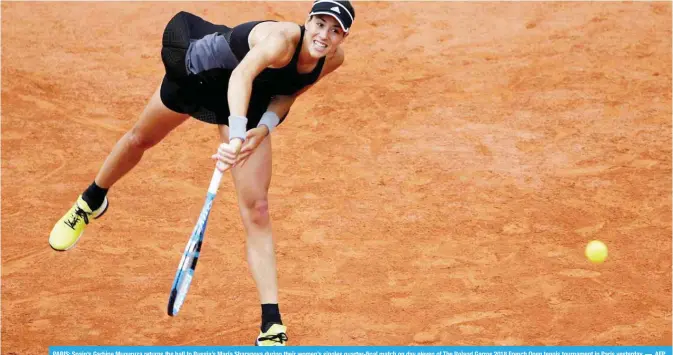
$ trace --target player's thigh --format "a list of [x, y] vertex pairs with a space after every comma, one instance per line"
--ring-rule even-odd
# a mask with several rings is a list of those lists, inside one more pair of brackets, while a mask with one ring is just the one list
[[[271, 137], [269, 134], [248, 158], [244, 165], [232, 168], [231, 172], [237, 193], [240, 206], [250, 208], [261, 202], [266, 202], [272, 174], [272, 150]], [[228, 126], [221, 125], [219, 128], [221, 136], [223, 142], [228, 142]]]
[[139, 119], [131, 130], [132, 135], [149, 145], [156, 144], [161, 140], [171, 131], [188, 119], [189, 115], [185, 113], [177, 112], [167, 107], [162, 100], [161, 95], [161, 85], [155, 91], [145, 108], [141, 114]]

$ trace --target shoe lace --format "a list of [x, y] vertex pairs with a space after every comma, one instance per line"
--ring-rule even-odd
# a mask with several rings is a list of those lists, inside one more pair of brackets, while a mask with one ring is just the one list
[[88, 213], [79, 207], [76, 207], [75, 211], [70, 220], [66, 220], [65, 223], [67, 225], [72, 229], [74, 229], [80, 218], [84, 220], [85, 224], [89, 224]]
[[267, 335], [259, 338], [260, 341], [273, 341], [279, 343], [283, 344], [281, 343], [287, 342], [288, 338], [286, 334], [281, 332], [281, 333], [271, 335]]

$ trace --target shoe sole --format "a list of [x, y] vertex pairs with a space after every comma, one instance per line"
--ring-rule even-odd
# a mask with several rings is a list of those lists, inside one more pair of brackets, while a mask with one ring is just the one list
[[109, 200], [106, 198], [105, 197], [104, 204], [104, 208], [102, 212], [94, 217], [94, 219], [97, 219], [103, 216], [107, 211], [109, 207]]
[[65, 249], [58, 249], [54, 248], [50, 243], [50, 247], [54, 250], [58, 252], [64, 252], [69, 250], [75, 246], [83, 234], [85, 232], [82, 232], [76, 241], [72, 245]]
[[[65, 249], [58, 249], [54, 248], [50, 243], [50, 247], [54, 250], [60, 252], [64, 252], [69, 250], [73, 248], [81, 238], [84, 233], [84, 231], [83, 231], [72, 245]], [[101, 212], [92, 219], [97, 219], [101, 217], [105, 214], [109, 207], [109, 202], [107, 198], [104, 201], [104, 208], [102, 212]]]
[[256, 339], [254, 346], [257, 346], [255, 347], [260, 346], [259, 344], [259, 340]]

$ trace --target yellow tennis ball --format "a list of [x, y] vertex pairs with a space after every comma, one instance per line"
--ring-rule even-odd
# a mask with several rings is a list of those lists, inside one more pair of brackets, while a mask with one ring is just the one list
[[588, 243], [585, 250], [585, 255], [591, 262], [595, 264], [599, 264], [604, 262], [608, 255], [608, 250], [606, 245], [602, 242], [597, 240], [593, 240]]

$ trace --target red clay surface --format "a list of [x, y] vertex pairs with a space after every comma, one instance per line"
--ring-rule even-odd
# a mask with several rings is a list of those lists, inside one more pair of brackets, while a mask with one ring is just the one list
[[[274, 137], [274, 173], [269, 197], [279, 260], [281, 306], [292, 345], [523, 344], [671, 344], [671, 4], [550, 2], [472, 3], [355, 3], [358, 19], [346, 44], [347, 64], [300, 99]], [[49, 345], [251, 345], [258, 331], [258, 297], [245, 263], [244, 238], [230, 178], [226, 178], [214, 206], [196, 276], [183, 310], [176, 319], [166, 316], [166, 302], [177, 264], [204, 200], [213, 165], [210, 156], [218, 145], [216, 128], [191, 119], [148, 153], [138, 167], [110, 191], [111, 210], [89, 227], [75, 249], [61, 254], [50, 249], [47, 240], [51, 227], [90, 182], [114, 143], [132, 126], [163, 74], [158, 50], [164, 25], [176, 11], [186, 10], [225, 25], [263, 18], [303, 21], [309, 3], [2, 2], [2, 354], [45, 354]], [[582, 254], [590, 239], [601, 239], [611, 248], [608, 262], [592, 266]]]

